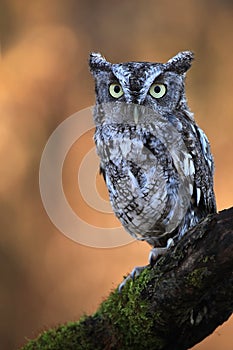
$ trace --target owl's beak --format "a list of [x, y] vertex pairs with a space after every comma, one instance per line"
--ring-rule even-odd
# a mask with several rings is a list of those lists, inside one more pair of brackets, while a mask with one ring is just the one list
[[136, 124], [138, 124], [139, 116], [138, 106], [136, 104], [134, 107], [133, 116], [135, 123]]

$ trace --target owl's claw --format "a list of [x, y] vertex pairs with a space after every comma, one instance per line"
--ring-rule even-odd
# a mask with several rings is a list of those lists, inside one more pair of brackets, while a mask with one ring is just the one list
[[171, 238], [169, 238], [167, 242], [167, 246], [165, 247], [156, 247], [152, 249], [151, 250], [149, 254], [149, 263], [152, 267], [154, 264], [158, 257], [165, 255], [170, 247], [174, 246], [174, 240]]
[[133, 280], [138, 276], [139, 276], [142, 271], [147, 267], [150, 265], [145, 265], [147, 266], [143, 266], [135, 267], [130, 273], [123, 281], [120, 285], [119, 284], [118, 290], [120, 294], [123, 288], [127, 282], [127, 281], [132, 280]]
[[149, 266], [153, 266], [158, 257], [161, 256], [165, 255], [167, 251], [170, 247], [175, 246], [174, 241], [171, 237], [167, 242], [167, 246], [165, 247], [160, 247], [154, 248], [150, 251], [149, 258], [149, 265], [139, 267], [135, 267], [131, 272], [123, 281], [120, 285], [119, 284], [118, 290], [120, 294], [122, 290], [127, 282], [127, 281], [132, 280], [133, 280], [138, 276], [139, 276], [142, 271]]

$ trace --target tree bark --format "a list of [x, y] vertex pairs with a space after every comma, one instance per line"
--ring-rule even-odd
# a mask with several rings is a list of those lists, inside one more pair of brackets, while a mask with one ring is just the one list
[[171, 248], [165, 256], [160, 258], [153, 268], [147, 268], [133, 281], [127, 282], [121, 293], [116, 290], [101, 305], [95, 314], [91, 316], [86, 316], [76, 323], [71, 323], [46, 331], [35, 340], [29, 342], [21, 349], [26, 350], [46, 349], [55, 350], [77, 350], [82, 349], [99, 350], [106, 350], [129, 349], [138, 350], [146, 348], [152, 350], [183, 350], [188, 349], [196, 344], [213, 332], [215, 328], [227, 320], [233, 312], [233, 207], [214, 215], [210, 215], [195, 227], [187, 232], [175, 247]]

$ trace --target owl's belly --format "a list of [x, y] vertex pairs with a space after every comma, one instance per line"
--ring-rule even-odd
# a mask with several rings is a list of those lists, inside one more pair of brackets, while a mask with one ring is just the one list
[[146, 239], [151, 236], [159, 236], [169, 231], [174, 228], [174, 216], [177, 210], [177, 194], [179, 190], [179, 178], [171, 160], [168, 155], [159, 153], [155, 154], [150, 151], [140, 139], [135, 138], [133, 139], [120, 135], [112, 139], [97, 145], [97, 151], [101, 158], [101, 164], [105, 172], [106, 182], [109, 192], [111, 204], [115, 214], [119, 219], [126, 230], [133, 236], [139, 239]]
[[147, 174], [144, 173], [144, 176], [148, 175], [151, 180], [149, 184], [146, 180], [142, 188], [140, 187], [138, 179], [129, 171], [126, 177], [122, 176], [116, 181], [109, 183], [108, 176], [106, 177], [112, 206], [116, 216], [118, 217], [122, 224], [129, 233], [137, 238], [152, 234], [155, 235], [159, 235], [165, 232], [165, 224], [167, 213], [166, 207], [167, 209], [168, 196], [165, 182], [156, 180], [156, 173], [153, 179]]

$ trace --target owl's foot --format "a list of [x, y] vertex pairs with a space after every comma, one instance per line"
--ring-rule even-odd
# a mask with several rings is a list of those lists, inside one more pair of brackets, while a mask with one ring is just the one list
[[118, 290], [120, 294], [122, 290], [125, 285], [129, 280], [133, 280], [138, 276], [139, 276], [142, 271], [146, 268], [155, 264], [155, 262], [158, 258], [159, 257], [165, 255], [169, 248], [175, 245], [174, 242], [174, 241], [171, 237], [167, 242], [167, 246], [165, 247], [156, 247], [151, 250], [149, 256], [149, 265], [139, 267], [135, 267], [131, 272], [123, 281], [120, 285], [119, 284]]
[[149, 254], [149, 263], [152, 267], [155, 263], [155, 262], [158, 258], [159, 257], [165, 255], [170, 247], [174, 246], [174, 240], [171, 238], [169, 238], [167, 242], [167, 246], [165, 247], [156, 247], [152, 249], [151, 250]]
[[138, 276], [139, 276], [142, 271], [150, 265], [145, 265], [147, 266], [143, 266], [135, 267], [131, 272], [123, 281], [120, 285], [119, 284], [118, 290], [120, 294], [123, 288], [127, 282], [127, 281], [132, 280], [133, 280]]

